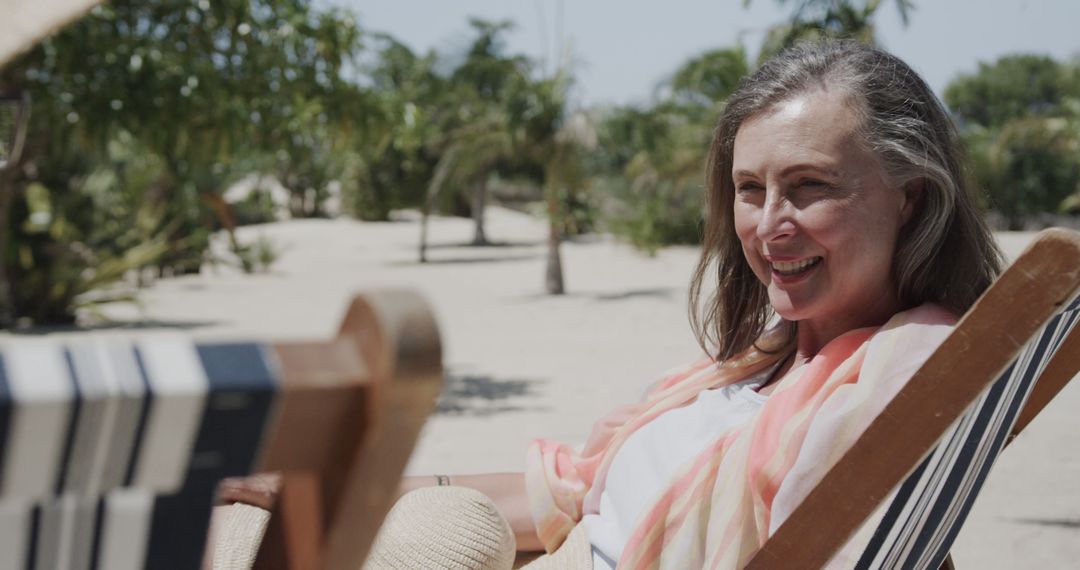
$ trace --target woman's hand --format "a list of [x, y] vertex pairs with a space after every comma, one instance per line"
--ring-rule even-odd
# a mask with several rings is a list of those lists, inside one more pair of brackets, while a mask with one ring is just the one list
[[281, 484], [281, 475], [277, 473], [266, 473], [240, 478], [231, 478], [222, 480], [218, 487], [218, 501], [223, 504], [242, 503], [253, 505], [270, 511], [275, 504]]

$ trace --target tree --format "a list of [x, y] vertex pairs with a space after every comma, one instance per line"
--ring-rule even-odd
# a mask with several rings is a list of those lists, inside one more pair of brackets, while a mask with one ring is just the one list
[[[871, 44], [877, 43], [873, 19], [881, 5], [881, 0], [863, 0], [859, 2], [851, 0], [775, 0], [779, 6], [792, 6], [790, 21], [770, 28], [759, 54], [759, 63], [801, 41], [814, 40], [826, 38], [851, 39]], [[904, 26], [908, 25], [910, 13], [914, 8], [912, 0], [894, 0]], [[744, 0], [745, 7], [752, 0]]]
[[1067, 203], [1066, 199], [1080, 188], [1080, 132], [1064, 118], [1027, 117], [1013, 120], [997, 131], [982, 131], [981, 137], [969, 135], [976, 166], [976, 182], [990, 194], [992, 207], [1005, 217], [1009, 230], [1023, 230], [1026, 217], [1043, 212], [1054, 212]]
[[669, 81], [674, 100], [683, 104], [699, 105], [709, 108], [726, 99], [737, 88], [739, 81], [750, 73], [745, 50], [740, 46], [735, 48], [710, 50], [683, 63], [676, 71]]
[[515, 150], [537, 166], [544, 195], [549, 222], [547, 259], [545, 274], [545, 290], [548, 294], [559, 295], [565, 292], [560, 246], [565, 229], [566, 217], [564, 206], [569, 196], [581, 190], [584, 182], [583, 152], [596, 146], [596, 133], [588, 117], [581, 113], [570, 113], [568, 109], [568, 94], [572, 79], [567, 69], [563, 68], [550, 78], [533, 79], [527, 76], [517, 76], [510, 99], [509, 115]]
[[675, 71], [663, 92], [667, 96], [648, 108], [626, 107], [609, 110], [600, 120], [599, 136], [601, 143], [591, 159], [591, 167], [599, 185], [606, 190], [611, 231], [627, 236], [634, 245], [651, 253], [666, 243], [699, 243], [703, 212], [702, 195], [704, 165], [715, 118], [722, 110], [726, 99], [749, 70], [745, 52], [741, 47], [709, 51], [688, 60]]
[[974, 124], [989, 128], [999, 128], [1011, 120], [1035, 116], [1057, 116], [1064, 111], [1063, 105], [1068, 97], [1080, 97], [1080, 67], [1060, 63], [1047, 56], [1027, 55], [1007, 55], [992, 63], [980, 63], [976, 72], [959, 76], [947, 86], [944, 95], [945, 102], [963, 124]]
[[366, 73], [371, 85], [365, 96], [365, 104], [355, 106], [350, 121], [354, 126], [353, 147], [355, 161], [349, 168], [354, 194], [351, 203], [353, 214], [364, 220], [388, 220], [391, 209], [422, 204], [432, 175], [439, 158], [429, 141], [440, 137], [439, 116], [446, 88], [444, 79], [435, 74], [436, 54], [417, 55], [405, 45], [384, 33], [374, 36], [375, 63]]
[[497, 164], [507, 158], [511, 150], [506, 113], [507, 90], [515, 77], [526, 72], [526, 59], [521, 56], [508, 56], [503, 35], [513, 27], [511, 22], [490, 22], [474, 18], [469, 21], [476, 35], [464, 62], [451, 74], [450, 81], [457, 112], [454, 123], [466, 123], [459, 132], [462, 143], [472, 148], [462, 156], [471, 160], [459, 160], [459, 164], [467, 169], [466, 184], [472, 197], [470, 210], [474, 221], [473, 245], [486, 245], [487, 239], [484, 229], [484, 210], [486, 205], [488, 180]]
[[1004, 216], [1010, 229], [1022, 229], [1027, 218], [1043, 212], [1056, 212], [1069, 206], [1069, 196], [1080, 189], [1080, 65], [1061, 63], [1045, 56], [1009, 55], [990, 63], [981, 63], [975, 73], [962, 75], [949, 84], [945, 91], [945, 100], [957, 118], [972, 155], [976, 182], [989, 194], [989, 206]]
[[[244, 250], [231, 231], [236, 219], [220, 194], [230, 178], [238, 174], [229, 167], [252, 153], [264, 153], [279, 140], [274, 135], [295, 124], [293, 111], [307, 108], [312, 100], [321, 101], [338, 87], [343, 69], [358, 47], [359, 28], [342, 12], [315, 12], [307, 0], [167, 0], [151, 3], [117, 0], [62, 30], [4, 70], [0, 82], [29, 90], [37, 103], [24, 154], [14, 181], [17, 209], [7, 227], [13, 246], [0, 253], [0, 262], [18, 272], [19, 311], [43, 321], [72, 319], [74, 296], [28, 297], [34, 287], [71, 291], [102, 283], [86, 277], [95, 273], [94, 266], [114, 257], [158, 265], [163, 272], [198, 271], [212, 231], [224, 226], [238, 254]], [[112, 249], [127, 240], [99, 233], [82, 209], [101, 200], [113, 205], [138, 203], [146, 206], [109, 209], [116, 218], [105, 225], [139, 229], [140, 236], [166, 244], [159, 256], [128, 256]], [[117, 141], [154, 159], [145, 163], [152, 172], [138, 188], [130, 183], [129, 168], [135, 158], [108, 150]], [[38, 204], [48, 204], [49, 227], [26, 225], [26, 215], [44, 219], [44, 211], [27, 202], [32, 187]], [[72, 270], [58, 273], [49, 269], [65, 263]], [[97, 188], [89, 182], [104, 179], [113, 181]], [[131, 193], [120, 201], [111, 198], [115, 193]], [[107, 272], [121, 278], [122, 271]]]

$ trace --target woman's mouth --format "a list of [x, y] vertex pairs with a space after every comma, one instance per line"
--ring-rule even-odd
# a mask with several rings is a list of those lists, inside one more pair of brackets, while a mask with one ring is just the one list
[[784, 277], [794, 277], [808, 272], [819, 264], [824, 259], [820, 256], [817, 256], [795, 261], [776, 261], [770, 262], [770, 266], [773, 272], [778, 275]]

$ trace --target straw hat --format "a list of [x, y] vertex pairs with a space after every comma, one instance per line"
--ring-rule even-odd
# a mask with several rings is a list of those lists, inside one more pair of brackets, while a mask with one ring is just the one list
[[491, 500], [480, 492], [462, 487], [430, 487], [416, 490], [403, 496], [388, 514], [363, 570], [403, 570], [423, 567], [453, 570], [502, 570], [512, 568], [516, 551], [515, 539], [507, 521], [499, 514]]
[[4, 65], [20, 53], [29, 49], [47, 35], [80, 16], [102, 1], [100, 0], [4, 0], [0, 5], [0, 66]]

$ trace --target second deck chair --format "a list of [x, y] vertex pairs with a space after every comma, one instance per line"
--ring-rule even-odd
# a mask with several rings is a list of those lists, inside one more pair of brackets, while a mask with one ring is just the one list
[[285, 486], [264, 566], [302, 570], [359, 568], [391, 503], [422, 424], [433, 409], [441, 386], [441, 348], [433, 317], [420, 297], [406, 292], [382, 291], [355, 298], [333, 341], [292, 343], [195, 342], [181, 335], [133, 338], [11, 339], [0, 342], [0, 570], [81, 570], [194, 569], [200, 566], [213, 497], [219, 479], [257, 472], [285, 472]]
[[879, 516], [875, 530], [855, 568], [935, 569], [941, 567], [993, 463], [1003, 448], [1080, 369], [1080, 296], [1080, 233], [1047, 229], [1030, 246], [964, 316], [947, 339], [761, 549], [746, 568], [821, 568], [872, 514]]

